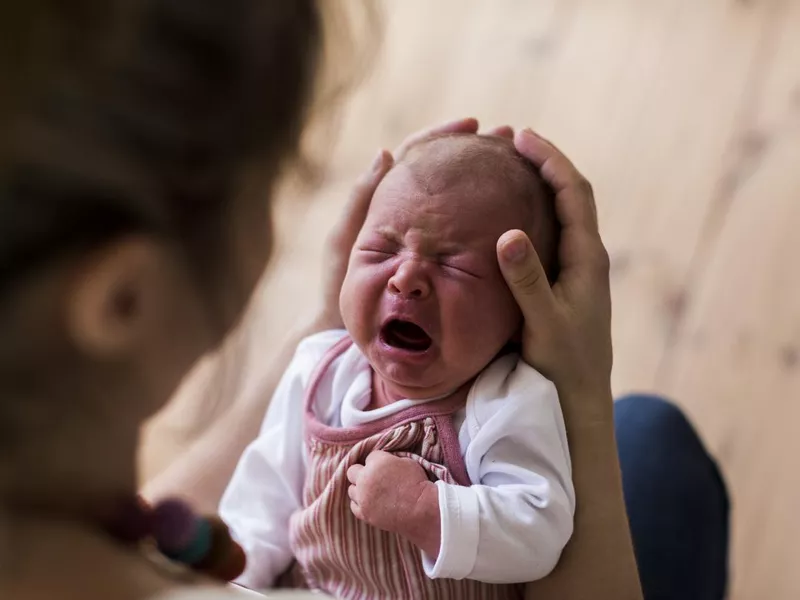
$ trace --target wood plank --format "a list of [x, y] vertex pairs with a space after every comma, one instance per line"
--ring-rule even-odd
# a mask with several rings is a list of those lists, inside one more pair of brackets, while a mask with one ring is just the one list
[[798, 440], [795, 429], [800, 415], [800, 271], [795, 263], [800, 250], [797, 231], [800, 226], [800, 172], [797, 167], [800, 162], [800, 2], [775, 3], [774, 26], [766, 40], [765, 60], [756, 94], [739, 131], [713, 215], [705, 225], [705, 249], [699, 256], [685, 319], [659, 378], [659, 385], [678, 399], [698, 424], [712, 450], [719, 458], [733, 495], [733, 598], [789, 600], [800, 597], [800, 575], [797, 571], [795, 546], [800, 534], [797, 507], [800, 503], [800, 473], [797, 469]]
[[[636, 42], [614, 67], [622, 71], [606, 110], [619, 112], [607, 127], [585, 123], [585, 129], [567, 133], [566, 138], [581, 136], [580, 145], [588, 145], [587, 169], [597, 189], [602, 230], [614, 263], [612, 286], [615, 307], [614, 336], [616, 358], [613, 384], [617, 393], [653, 388], [654, 377], [683, 306], [684, 285], [718, 179], [724, 155], [741, 110], [768, 12], [759, 6], [749, 10], [727, 2], [665, 3], [672, 11], [657, 15], [651, 5], [641, 8], [635, 26]], [[639, 57], [630, 68], [627, 56]]]

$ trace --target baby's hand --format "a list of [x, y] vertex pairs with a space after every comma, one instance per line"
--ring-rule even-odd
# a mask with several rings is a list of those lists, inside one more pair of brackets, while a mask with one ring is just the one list
[[348, 490], [353, 514], [359, 519], [377, 528], [398, 534], [408, 539], [433, 558], [438, 556], [440, 541], [440, 519], [437, 486], [429, 480], [423, 468], [411, 459], [398, 457], [383, 451], [374, 451], [368, 455], [364, 465], [353, 465], [348, 471], [347, 475], [351, 485]]

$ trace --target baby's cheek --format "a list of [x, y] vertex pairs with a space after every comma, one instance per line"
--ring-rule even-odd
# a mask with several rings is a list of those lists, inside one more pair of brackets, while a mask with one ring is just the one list
[[505, 286], [498, 301], [499, 309], [500, 313], [506, 316], [508, 322], [508, 326], [516, 331], [518, 329], [522, 326], [523, 320], [521, 309], [519, 307], [510, 290]]
[[513, 335], [520, 326], [522, 321], [520, 311], [509, 290], [504, 286], [484, 284], [476, 289], [472, 295], [473, 301], [470, 308], [474, 313], [472, 322], [474, 326], [476, 335], [480, 334], [484, 344], [491, 347], [504, 345]]
[[460, 338], [468, 335], [473, 332], [487, 306], [484, 293], [476, 285], [464, 286], [455, 286], [445, 294], [441, 290], [437, 290], [440, 298], [442, 320], [447, 322], [449, 330], [457, 334]]
[[354, 338], [359, 339], [368, 334], [368, 330], [375, 319], [378, 311], [381, 292], [383, 288], [379, 275], [373, 268], [357, 267], [349, 271], [342, 290], [340, 307], [345, 324], [348, 330]]

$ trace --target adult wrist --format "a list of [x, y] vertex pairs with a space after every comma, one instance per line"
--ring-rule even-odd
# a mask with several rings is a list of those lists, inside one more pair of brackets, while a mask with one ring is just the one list
[[569, 429], [580, 429], [613, 425], [613, 396], [611, 390], [610, 381], [588, 384], [578, 384], [574, 381], [563, 385], [556, 384], [562, 410]]

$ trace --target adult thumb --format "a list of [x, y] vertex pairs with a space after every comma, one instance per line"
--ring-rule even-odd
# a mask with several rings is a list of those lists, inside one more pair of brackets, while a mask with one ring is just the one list
[[538, 320], [550, 314], [554, 300], [548, 279], [536, 252], [528, 236], [520, 230], [512, 230], [502, 234], [497, 243], [497, 253], [499, 265], [504, 278], [520, 308], [527, 324], [532, 325]]

